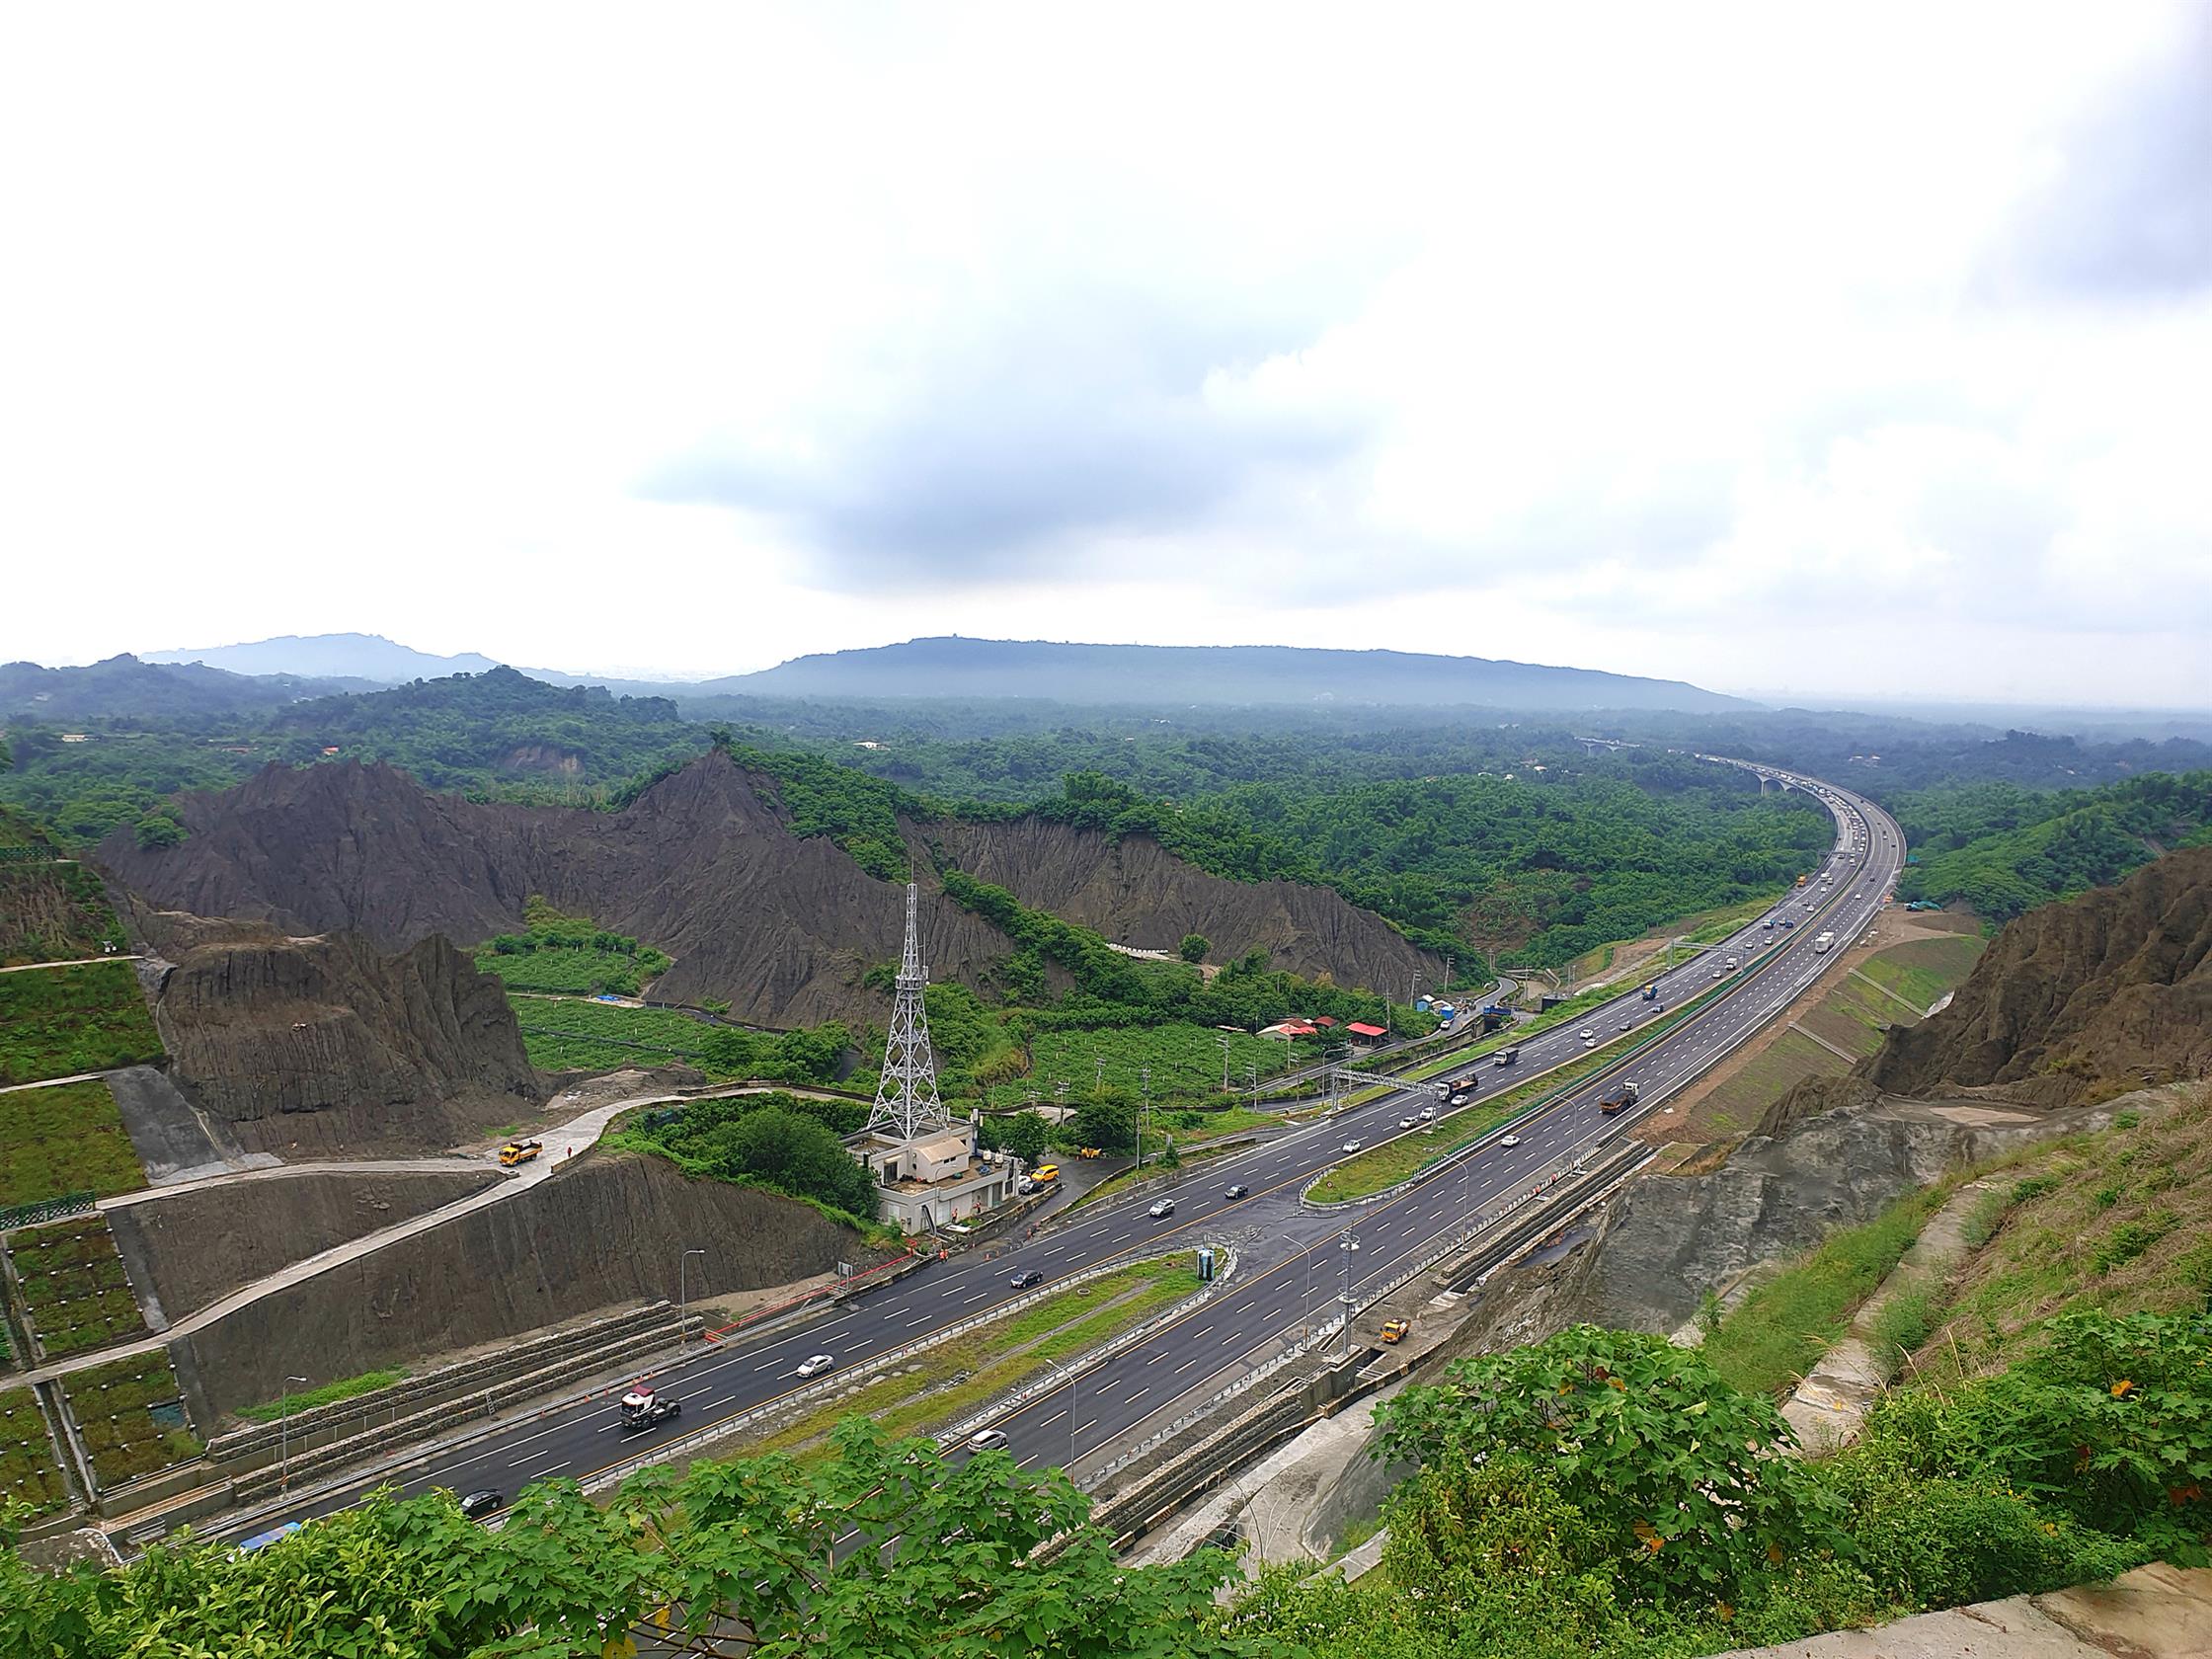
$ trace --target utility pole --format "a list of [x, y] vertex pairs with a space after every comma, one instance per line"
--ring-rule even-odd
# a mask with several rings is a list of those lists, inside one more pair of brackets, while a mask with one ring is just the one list
[[1222, 1050], [1223, 1066], [1223, 1093], [1227, 1094], [1231, 1088], [1229, 1067], [1230, 1058], [1230, 1041], [1227, 1033], [1217, 1033], [1217, 1039]]
[[1141, 1105], [1137, 1128], [1137, 1169], [1142, 1172], [1143, 1154], [1142, 1137], [1146, 1119], [1148, 1114], [1150, 1066], [1146, 1065], [1141, 1067]]

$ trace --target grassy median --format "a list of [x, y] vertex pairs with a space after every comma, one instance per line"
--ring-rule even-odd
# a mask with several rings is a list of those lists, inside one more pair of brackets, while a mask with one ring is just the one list
[[[1066, 1290], [909, 1358], [851, 1394], [826, 1400], [760, 1442], [758, 1450], [791, 1450], [821, 1440], [843, 1418], [867, 1414], [896, 1437], [919, 1434], [951, 1424], [1043, 1369], [1047, 1362], [1085, 1352], [1142, 1323], [1200, 1288], [1189, 1249], [1130, 1266]], [[825, 1445], [815, 1455], [830, 1455]]]

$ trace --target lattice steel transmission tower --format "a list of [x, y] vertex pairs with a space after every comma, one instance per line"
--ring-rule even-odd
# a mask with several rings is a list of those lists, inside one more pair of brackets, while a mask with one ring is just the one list
[[883, 1067], [867, 1129], [908, 1143], [929, 1132], [951, 1127], [938, 1091], [923, 1000], [928, 972], [922, 963], [918, 934], [918, 885], [910, 883], [907, 886], [905, 939]]

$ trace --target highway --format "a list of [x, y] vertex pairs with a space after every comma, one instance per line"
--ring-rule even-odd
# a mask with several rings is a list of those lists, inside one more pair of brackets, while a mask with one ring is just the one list
[[[1751, 768], [1818, 793], [1838, 822], [1836, 849], [1812, 880], [1723, 941], [1660, 977], [1656, 1003], [1634, 989], [1522, 1042], [1519, 1065], [1500, 1069], [1487, 1057], [1445, 1075], [1479, 1074], [1482, 1090], [1464, 1110], [1711, 990], [1722, 993], [1607, 1077], [1584, 1080], [1540, 1113], [1509, 1125], [1519, 1145], [1502, 1146], [1503, 1129], [1401, 1194], [1353, 1207], [1314, 1208], [1300, 1196], [1354, 1138], [1372, 1147], [1404, 1133], [1399, 1122], [1438, 1102], [1426, 1087], [1399, 1090], [1183, 1175], [1170, 1219], [1146, 1214], [1158, 1189], [1079, 1212], [1057, 1229], [988, 1260], [980, 1253], [933, 1264], [859, 1298], [828, 1320], [711, 1350], [657, 1379], [684, 1401], [678, 1421], [634, 1437], [622, 1434], [612, 1402], [603, 1399], [518, 1417], [465, 1444], [327, 1489], [287, 1510], [265, 1507], [208, 1531], [224, 1537], [329, 1512], [356, 1501], [373, 1485], [499, 1491], [509, 1499], [535, 1478], [587, 1478], [805, 1385], [795, 1369], [810, 1354], [830, 1353], [839, 1370], [1020, 1296], [1010, 1277], [1033, 1268], [1052, 1278], [1095, 1263], [1212, 1242], [1234, 1244], [1239, 1267], [1210, 1301], [1104, 1363], [998, 1419], [1023, 1464], [1098, 1462], [1117, 1440], [1151, 1432], [1256, 1355], [1335, 1316], [1341, 1296], [1359, 1302], [1391, 1283], [1471, 1217], [1495, 1210], [1557, 1162], [1619, 1137], [1787, 1006], [1873, 918], [1903, 861], [1902, 833], [1881, 810], [1852, 793], [1768, 766]], [[1640, 1085], [1637, 1105], [1619, 1118], [1601, 1116], [1598, 1097], [1624, 1075]], [[1252, 1189], [1241, 1201], [1223, 1196], [1230, 1183]], [[1815, 950], [1821, 933], [1835, 936], [1830, 952]], [[717, 1451], [742, 1453], [744, 1440], [728, 1440]]]

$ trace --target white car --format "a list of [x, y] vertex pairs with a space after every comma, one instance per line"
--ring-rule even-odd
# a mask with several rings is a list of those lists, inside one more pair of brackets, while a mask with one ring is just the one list
[[1002, 1430], [991, 1428], [979, 1431], [970, 1436], [966, 1444], [969, 1451], [976, 1453], [1005, 1449], [1010, 1443], [1008, 1435]]
[[1517, 1147], [1521, 1143], [1517, 1136], [1509, 1134], [1502, 1138], [1499, 1144], [1501, 1147], [1508, 1148]]
[[1620, 1022], [1619, 1029], [1622, 1032], [1626, 1032], [1630, 1030], [1632, 1025], [1632, 1021], [1624, 1020]]
[[1358, 1153], [1363, 1148], [1364, 1143], [1360, 1140], [1355, 1139], [1344, 1143], [1341, 1149], [1345, 1154]]
[[1149, 1208], [1148, 1214], [1153, 1220], [1173, 1216], [1176, 1206], [1172, 1199], [1163, 1199], [1154, 1202]]
[[813, 1378], [832, 1368], [834, 1364], [833, 1357], [828, 1354], [817, 1354], [808, 1358], [797, 1367], [796, 1375], [803, 1379]]
[[1401, 1131], [1410, 1130], [1416, 1126], [1413, 1118], [1408, 1117], [1399, 1119], [1398, 1127]]
[[1594, 1040], [1595, 1034], [1593, 1028], [1584, 1028], [1579, 1035], [1585, 1042]]
[[1421, 1122], [1432, 1122], [1436, 1117], [1436, 1112], [1433, 1107], [1423, 1109], [1419, 1115]]

